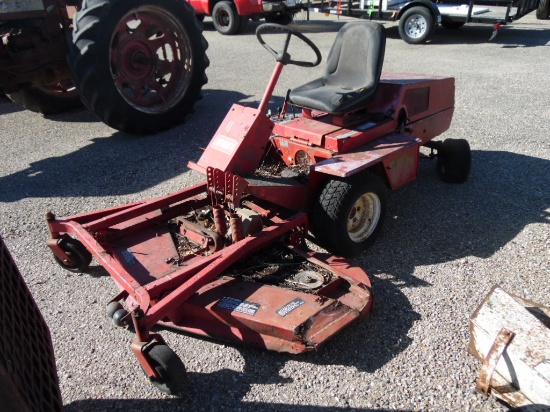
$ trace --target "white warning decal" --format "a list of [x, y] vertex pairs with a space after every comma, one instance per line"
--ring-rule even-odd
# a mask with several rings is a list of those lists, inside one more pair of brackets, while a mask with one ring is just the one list
[[290, 302], [285, 305], [276, 312], [278, 314], [282, 317], [284, 317], [299, 307], [306, 303], [303, 299], [299, 298], [295, 298]]
[[215, 306], [225, 309], [242, 313], [253, 316], [257, 313], [261, 305], [256, 303], [245, 301], [238, 299], [230, 297], [223, 297]]

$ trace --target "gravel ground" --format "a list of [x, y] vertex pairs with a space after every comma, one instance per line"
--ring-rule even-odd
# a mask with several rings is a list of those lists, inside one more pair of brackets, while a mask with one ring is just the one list
[[[493, 28], [487, 25], [468, 25], [457, 31], [437, 30], [430, 44], [413, 46], [400, 41], [395, 24], [388, 24], [385, 70], [456, 76], [456, 109], [452, 125], [442, 138], [468, 138], [474, 153], [471, 179], [463, 185], [446, 185], [437, 178], [433, 162], [422, 161], [419, 179], [391, 195], [388, 221], [375, 247], [352, 260], [371, 275], [377, 305], [370, 318], [345, 330], [317, 352], [295, 356], [209, 341], [165, 330], [162, 335], [187, 365], [191, 385], [188, 395], [180, 399], [160, 394], [146, 381], [129, 347], [133, 333], [116, 327], [104, 315], [105, 304], [117, 292], [112, 280], [94, 261], [88, 274], [70, 274], [54, 264], [46, 245], [45, 212], [52, 210], [61, 217], [172, 192], [202, 179], [186, 169], [186, 161], [197, 159], [232, 103], [258, 103], [274, 63], [254, 38], [254, 22], [243, 35], [228, 37], [217, 34], [208, 20], [204, 23], [211, 64], [203, 99], [184, 125], [156, 136], [130, 137], [108, 128], [85, 111], [47, 118], [23, 110], [6, 100], [0, 100], [0, 231], [51, 329], [63, 399], [67, 411], [286, 410], [290, 411], [355, 410], [390, 411], [503, 411], [508, 408], [475, 392], [475, 381], [480, 365], [466, 350], [469, 339], [468, 317], [493, 285], [498, 283], [509, 292], [549, 305], [550, 195], [550, 154], [548, 92], [550, 23], [530, 15], [501, 31], [494, 41], [487, 42]], [[326, 18], [318, 14], [300, 26], [321, 49], [325, 59], [336, 32], [347, 19]], [[275, 92], [280, 97], [287, 90], [319, 75], [323, 69], [286, 68]]]

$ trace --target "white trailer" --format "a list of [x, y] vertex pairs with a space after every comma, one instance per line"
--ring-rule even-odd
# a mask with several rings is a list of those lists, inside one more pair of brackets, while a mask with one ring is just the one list
[[323, 0], [319, 3], [315, 2], [311, 4], [310, 11], [349, 16], [374, 20], [399, 21], [399, 32], [402, 39], [411, 44], [423, 43], [429, 40], [438, 24], [448, 29], [458, 29], [466, 23], [488, 23], [494, 26], [494, 35], [499, 27], [510, 23], [539, 8], [537, 18], [544, 18], [544, 13], [540, 13], [539, 1], [543, 9], [550, 0], [471, 0], [467, 3], [461, 3], [456, 0], [441, 0], [437, 2], [426, 0]]

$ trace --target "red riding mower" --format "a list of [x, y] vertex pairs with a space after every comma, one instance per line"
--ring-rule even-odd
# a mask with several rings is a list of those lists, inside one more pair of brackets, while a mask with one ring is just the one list
[[[338, 256], [351, 256], [369, 245], [380, 230], [386, 207], [386, 190], [399, 188], [417, 177], [420, 145], [430, 148], [441, 177], [448, 182], [464, 182], [470, 174], [470, 148], [465, 140], [430, 141], [449, 128], [454, 108], [454, 78], [381, 73], [385, 48], [385, 29], [379, 24], [361, 21], [344, 24], [329, 54], [324, 76], [288, 92], [283, 106], [275, 116], [266, 116], [268, 104], [282, 69], [287, 63], [311, 68], [322, 61], [318, 48], [304, 35], [286, 26], [266, 24], [257, 27], [257, 39], [278, 61], [258, 109], [234, 104], [197, 163], [188, 166], [206, 176], [205, 182], [166, 196], [61, 219], [49, 212], [48, 223], [51, 239], [47, 242], [59, 264], [70, 271], [85, 271], [94, 256], [110, 274], [121, 292], [107, 305], [107, 312], [118, 326], [133, 324], [137, 336], [131, 346], [148, 378], [163, 391], [175, 393], [182, 391], [186, 368], [157, 332], [150, 331], [157, 324], [204, 336], [258, 345], [267, 349], [295, 353], [313, 350], [351, 322], [369, 312], [372, 304], [371, 284], [366, 273]], [[314, 62], [294, 61], [287, 50], [293, 36], [309, 45], [317, 57]], [[286, 34], [283, 49], [276, 51], [263, 40], [267, 32]], [[310, 229], [318, 243], [335, 255], [310, 251], [304, 241]]]

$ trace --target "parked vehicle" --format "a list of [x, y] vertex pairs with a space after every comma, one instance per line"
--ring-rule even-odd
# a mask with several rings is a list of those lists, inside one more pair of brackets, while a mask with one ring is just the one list
[[549, 12], [548, 0], [540, 0], [494, 0], [490, 1], [482, 0], [472, 0], [467, 3], [461, 3], [454, 0], [440, 0], [436, 2], [429, 0], [362, 0], [358, 1], [350, 0], [327, 1], [322, 0], [320, 3], [314, 2], [311, 8], [312, 11], [377, 20], [399, 21], [399, 34], [404, 41], [411, 44], [425, 43], [429, 40], [438, 24], [447, 29], [457, 29], [468, 23], [483, 23], [492, 24], [495, 29], [493, 37], [500, 26], [505, 25], [518, 19], [537, 9], [537, 18], [548, 18]]
[[2, 0], [0, 12], [0, 93], [5, 93], [14, 101], [35, 112], [51, 114], [72, 110], [84, 104], [106, 124], [121, 131], [140, 134], [157, 132], [180, 123], [201, 96], [201, 87], [208, 81], [204, 73], [209, 63], [205, 53], [208, 44], [202, 35], [202, 27], [190, 5], [183, 0], [84, 0], [82, 4], [73, 0], [32, 0], [25, 2], [14, 0]]
[[300, 0], [214, 0], [209, 1], [197, 0], [187, 0], [193, 7], [201, 20], [205, 16], [211, 16], [216, 30], [220, 33], [226, 35], [230, 35], [238, 33], [244, 30], [250, 18], [251, 19], [259, 19], [264, 18], [266, 22], [286, 25], [292, 22], [294, 15], [307, 7], [307, 2]]

